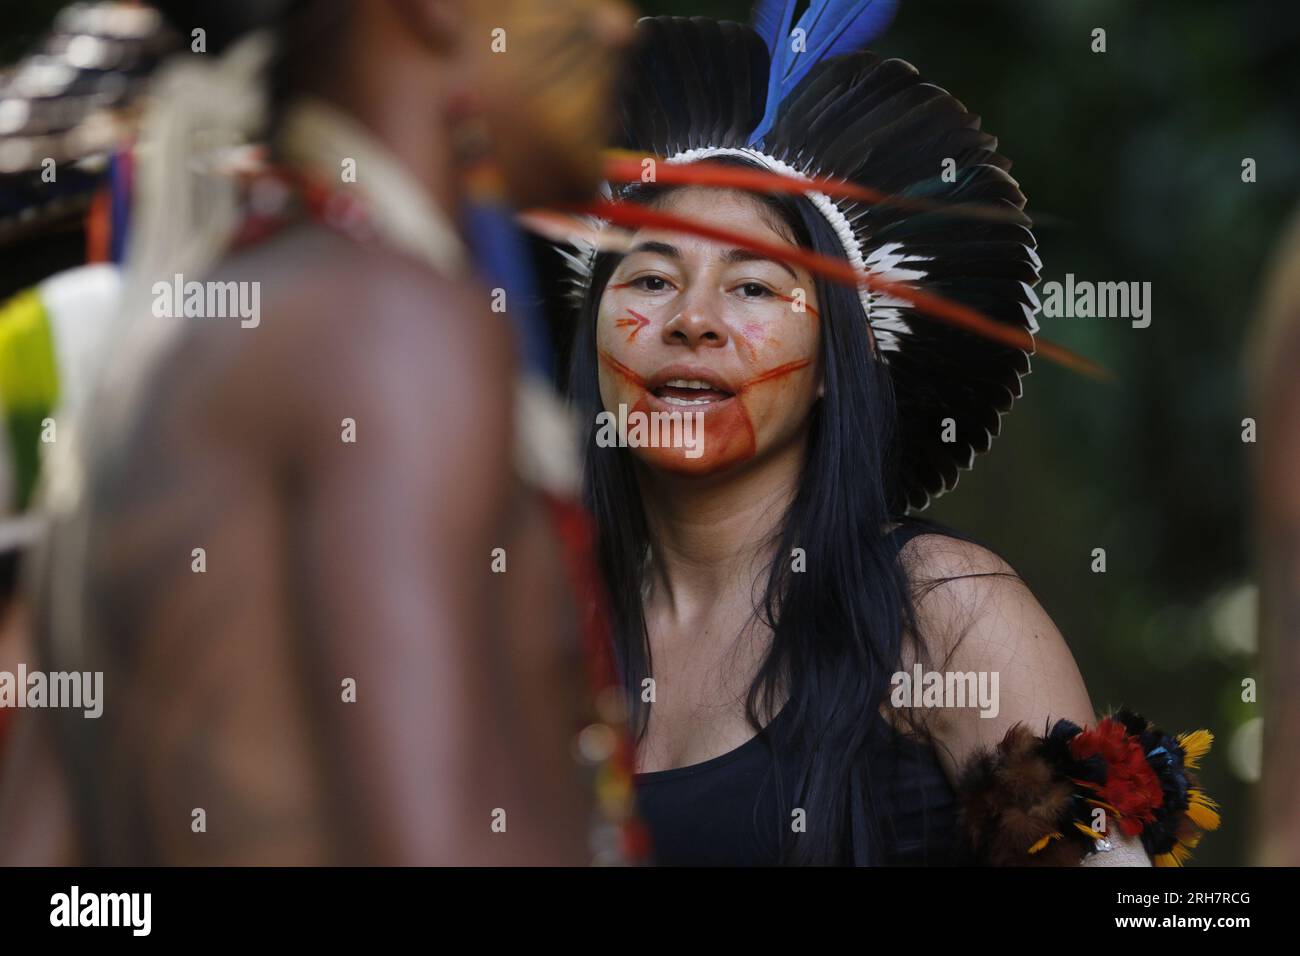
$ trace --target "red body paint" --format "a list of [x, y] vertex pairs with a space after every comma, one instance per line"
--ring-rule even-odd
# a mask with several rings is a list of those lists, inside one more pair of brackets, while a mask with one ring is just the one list
[[633, 385], [643, 389], [647, 386], [645, 380], [632, 370], [621, 363], [607, 352], [602, 350], [598, 352], [599, 358], [616, 373]]
[[752, 422], [743, 402], [744, 395], [755, 386], [780, 379], [810, 365], [811, 359], [796, 360], [762, 372], [738, 386], [735, 396], [725, 401], [697, 408], [669, 405], [651, 394], [644, 378], [603, 350], [597, 354], [608, 369], [642, 391], [631, 412], [692, 413], [699, 410], [704, 416], [704, 454], [697, 458], [687, 458], [682, 448], [645, 447], [637, 451], [653, 465], [675, 473], [702, 476], [717, 473], [754, 457], [756, 453], [756, 440]]
[[[803, 303], [802, 311], [809, 313], [819, 321], [820, 317], [818, 310], [806, 302], [806, 298]], [[774, 292], [775, 297], [783, 301], [793, 304], [797, 301], [793, 296], [788, 296]], [[795, 312], [800, 310], [791, 310]]]
[[745, 323], [741, 329], [741, 334], [737, 336], [737, 341], [747, 352], [752, 362], [758, 363], [758, 347], [767, 341], [766, 328], [762, 323]]
[[615, 325], [619, 327], [633, 326], [632, 330], [627, 337], [630, 342], [641, 329], [648, 325], [650, 321], [648, 318], [629, 308], [626, 310], [635, 318], [629, 319], [619, 319], [615, 321]]
[[740, 392], [742, 393], [757, 384], [779, 378], [806, 367], [811, 364], [811, 359], [804, 359], [790, 362], [761, 373], [740, 386]]

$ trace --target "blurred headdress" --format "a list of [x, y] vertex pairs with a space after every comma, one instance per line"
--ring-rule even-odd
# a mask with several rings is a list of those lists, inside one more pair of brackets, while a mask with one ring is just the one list
[[20, 550], [34, 541], [41, 528], [41, 518], [31, 507], [44, 446], [55, 438], [49, 427], [60, 410], [77, 405], [84, 397], [98, 351], [115, 315], [120, 279], [117, 269], [105, 263], [65, 270], [0, 304], [0, 555]]
[[[106, 263], [74, 267], [67, 238], [77, 234], [100, 184], [119, 185], [112, 155], [131, 134], [136, 114], [135, 105], [151, 73], [176, 40], [154, 8], [130, 3], [78, 3], [61, 10], [47, 33], [28, 55], [0, 73], [0, 255], [24, 265], [6, 278], [0, 309], [0, 559], [7, 559], [36, 540], [44, 520], [32, 504], [43, 452], [54, 446], [56, 415], [81, 401], [89, 383], [95, 358], [115, 312], [120, 279], [116, 268]], [[9, 294], [31, 280], [23, 276], [40, 265], [62, 270], [15, 294]], [[124, 222], [113, 216], [112, 230], [124, 228]]]

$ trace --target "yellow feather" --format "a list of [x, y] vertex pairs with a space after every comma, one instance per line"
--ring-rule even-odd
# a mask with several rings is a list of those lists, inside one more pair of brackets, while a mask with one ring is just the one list
[[1050, 841], [1054, 839], [1060, 839], [1063, 835], [1058, 832], [1054, 832], [1045, 836], [1033, 844], [1028, 851], [1029, 854], [1034, 854], [1040, 851], [1047, 846]]
[[1168, 853], [1157, 855], [1155, 859], [1156, 866], [1169, 867], [1181, 867], [1192, 855], [1187, 845], [1181, 842], [1177, 842]]
[[1195, 769], [1199, 768], [1199, 761], [1210, 749], [1215, 736], [1208, 730], [1201, 729], [1196, 731], [1180, 734], [1177, 739], [1185, 752], [1184, 763], [1187, 768]]
[[1188, 795], [1189, 805], [1187, 811], [1189, 818], [1199, 827], [1204, 830], [1214, 830], [1219, 827], [1221, 820], [1220, 814], [1217, 812], [1218, 804], [1210, 798], [1201, 789], [1191, 789]]
[[1090, 798], [1086, 801], [1091, 805], [1101, 808], [1107, 811], [1109, 815], [1118, 819], [1121, 815], [1117, 809], [1104, 801], [1096, 798]]

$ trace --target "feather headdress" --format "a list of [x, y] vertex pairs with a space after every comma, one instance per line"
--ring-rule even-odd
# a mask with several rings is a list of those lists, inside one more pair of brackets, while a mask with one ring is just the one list
[[[1000, 418], [1021, 394], [1020, 380], [1029, 370], [1038, 301], [1033, 291], [1041, 267], [1021, 192], [993, 138], [960, 102], [899, 59], [883, 59], [862, 49], [889, 25], [897, 0], [812, 0], [796, 21], [797, 0], [760, 0], [751, 26], [698, 18], [643, 18], [622, 111], [622, 148], [682, 165], [740, 156], [762, 170], [807, 183], [806, 198], [826, 217], [858, 277], [859, 298], [880, 360], [887, 364], [897, 395], [900, 473], [895, 505], [917, 511], [950, 488], [1000, 431]], [[596, 250], [589, 221], [565, 252], [579, 297], [587, 293]], [[932, 319], [940, 301], [985, 323]]]

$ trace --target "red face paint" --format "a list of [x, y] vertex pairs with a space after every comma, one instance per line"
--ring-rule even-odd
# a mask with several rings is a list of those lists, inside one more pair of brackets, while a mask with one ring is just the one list
[[629, 319], [619, 319], [614, 322], [617, 327], [627, 327], [631, 325], [632, 329], [628, 336], [628, 341], [633, 340], [638, 332], [650, 323], [650, 319], [629, 308], [627, 310], [633, 318]]
[[750, 379], [739, 388], [741, 393], [758, 384], [780, 378], [806, 367], [811, 364], [811, 359], [803, 359], [790, 362], [766, 371]]
[[[745, 294], [751, 289], [737, 289], [738, 276], [717, 260], [716, 248], [689, 241], [678, 249], [685, 275], [665, 286], [666, 295], [642, 294], [643, 279], [608, 284], [601, 304], [597, 334], [600, 387], [605, 410], [616, 415], [670, 416], [702, 428], [702, 447], [638, 447], [632, 450], [637, 460], [660, 472], [689, 476], [722, 474], [757, 458], [760, 436], [765, 448], [786, 448], [798, 438], [817, 383], [813, 380], [820, 314], [804, 297], [812, 291], [807, 279], [787, 295], [782, 293], [788, 286], [753, 280], [768, 291], [755, 299]], [[711, 194], [710, 207], [736, 234], [763, 234], [768, 227], [749, 197], [726, 197], [718, 203]], [[657, 388], [668, 377], [712, 379], [725, 371], [730, 375], [713, 386], [725, 394], [706, 395], [708, 402], [691, 404], [692, 392]], [[700, 290], [700, 315], [669, 320], [689, 306], [681, 297], [694, 286]], [[655, 439], [663, 440], [662, 420], [649, 422]], [[680, 193], [668, 203], [683, 202], [695, 193]], [[657, 329], [641, 341], [638, 332], [653, 325]], [[790, 314], [810, 311], [812, 322]], [[667, 335], [681, 321], [682, 335]], [[718, 323], [714, 329], [704, 328], [703, 319]], [[647, 312], [626, 307], [633, 301]], [[680, 423], [673, 434], [684, 437]]]
[[654, 467], [680, 474], [703, 476], [720, 472], [753, 458], [756, 453], [756, 441], [752, 421], [741, 398], [756, 386], [781, 379], [811, 365], [810, 359], [792, 361], [760, 373], [740, 385], [732, 398], [696, 408], [670, 405], [651, 393], [646, 379], [602, 350], [597, 353], [607, 368], [641, 392], [631, 412], [692, 414], [699, 411], [703, 416], [703, 454], [697, 458], [687, 458], [683, 448], [643, 447], [636, 452]]
[[604, 350], [600, 350], [598, 354], [600, 359], [614, 372], [634, 386], [644, 389], [646, 385], [645, 380], [632, 370], [620, 362]]
[[[809, 304], [805, 300], [802, 307], [804, 311], [811, 314], [815, 319], [819, 320], [820, 316], [818, 310]], [[775, 297], [781, 300], [792, 304], [796, 304], [796, 299], [792, 296], [788, 296], [774, 292]]]

